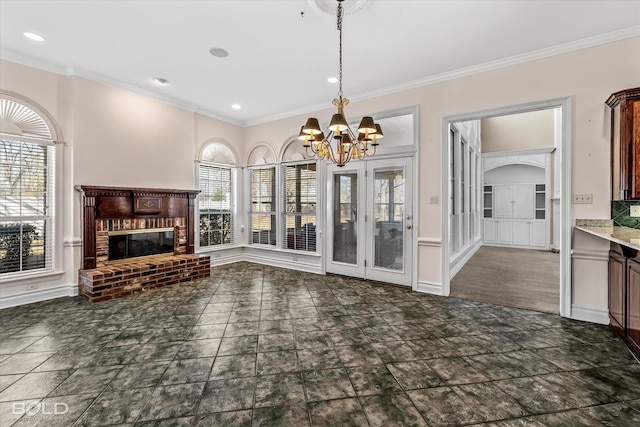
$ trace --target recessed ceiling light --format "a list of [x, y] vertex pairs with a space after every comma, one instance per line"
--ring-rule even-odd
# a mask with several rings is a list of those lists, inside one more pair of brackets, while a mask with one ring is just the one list
[[42, 42], [46, 39], [41, 35], [36, 33], [30, 32], [25, 32], [23, 33], [25, 37], [31, 40], [39, 42]]
[[152, 79], [153, 82], [159, 85], [167, 85], [169, 84], [168, 80], [161, 78], [160, 78], [157, 77]]
[[241, 105], [237, 104], [232, 104], [231, 108], [232, 106], [232, 108], [237, 110], [241, 109]]
[[230, 54], [225, 49], [219, 48], [211, 48], [209, 51], [213, 56], [221, 58], [227, 57]]
[[334, 84], [332, 83], [336, 83], [338, 82], [338, 78], [334, 77], [330, 77], [329, 79], [328, 77], [328, 82]]

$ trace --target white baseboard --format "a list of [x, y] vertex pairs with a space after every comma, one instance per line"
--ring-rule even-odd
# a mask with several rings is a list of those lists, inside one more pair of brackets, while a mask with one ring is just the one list
[[232, 263], [246, 261], [246, 257], [243, 253], [226, 256], [215, 257], [215, 255], [210, 253], [206, 253], [210, 256], [210, 266], [212, 267], [224, 265]]
[[297, 261], [290, 261], [290, 260], [274, 258], [257, 254], [251, 254], [251, 256], [245, 255], [243, 259], [245, 261], [266, 265], [299, 271], [318, 274], [323, 274], [321, 266]]
[[577, 320], [600, 324], [607, 325], [609, 324], [609, 315], [608, 310], [596, 309], [577, 305], [573, 304], [571, 308], [571, 319]]
[[78, 284], [66, 284], [44, 289], [36, 290], [12, 295], [4, 297], [0, 297], [0, 309], [38, 302], [56, 298], [78, 296]]
[[425, 293], [442, 296], [443, 294], [443, 289], [442, 284], [423, 281], [418, 281], [415, 291]]
[[475, 254], [479, 250], [482, 245], [482, 241], [478, 240], [471, 246], [466, 249], [464, 253], [457, 258], [451, 265], [450, 274], [450, 279], [453, 279], [455, 276], [466, 264]]

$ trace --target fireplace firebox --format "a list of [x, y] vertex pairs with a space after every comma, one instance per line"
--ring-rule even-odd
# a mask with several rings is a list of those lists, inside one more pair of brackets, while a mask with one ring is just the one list
[[109, 249], [108, 250], [108, 259], [112, 261], [147, 256], [163, 254], [177, 254], [177, 242], [178, 230], [174, 228], [157, 228], [159, 229], [141, 230], [121, 230], [108, 232]]

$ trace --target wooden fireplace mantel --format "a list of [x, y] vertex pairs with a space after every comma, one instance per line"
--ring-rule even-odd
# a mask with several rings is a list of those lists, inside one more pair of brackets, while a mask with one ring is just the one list
[[110, 187], [81, 185], [83, 201], [83, 269], [91, 269], [96, 268], [96, 244], [97, 220], [112, 220], [150, 218], [186, 218], [187, 239], [186, 246], [186, 253], [193, 254], [195, 250], [194, 240], [195, 208], [195, 200], [200, 190], [187, 190], [144, 188]]

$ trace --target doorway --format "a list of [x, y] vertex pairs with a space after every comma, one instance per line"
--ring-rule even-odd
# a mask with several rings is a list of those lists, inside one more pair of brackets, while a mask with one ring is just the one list
[[[569, 98], [565, 98], [501, 108], [445, 118], [443, 122], [443, 167], [442, 171], [443, 179], [442, 193], [448, 202], [443, 204], [442, 216], [443, 220], [443, 267], [442, 271], [443, 283], [442, 294], [451, 295], [451, 279], [475, 253], [471, 251], [468, 258], [463, 263], [456, 266], [456, 271], [452, 271], [452, 263], [455, 259], [457, 248], [452, 243], [451, 223], [457, 219], [451, 216], [451, 178], [449, 174], [450, 166], [453, 162], [456, 151], [451, 149], [449, 141], [453, 124], [460, 122], [546, 110], [556, 110], [555, 116], [557, 125], [555, 131], [558, 143], [555, 154], [555, 161], [557, 174], [558, 190], [553, 198], [549, 198], [548, 203], [554, 203], [554, 237], [553, 247], [560, 251], [559, 276], [556, 289], [559, 295], [559, 301], [556, 307], [560, 315], [568, 317], [571, 313], [570, 280], [570, 204], [570, 133], [571, 104]], [[486, 199], [481, 181], [476, 187], [481, 193], [473, 193], [481, 200]], [[482, 246], [481, 239], [476, 247]], [[526, 245], [522, 244], [519, 246], [530, 246], [530, 242]], [[476, 238], [483, 238], [476, 233]]]
[[327, 165], [327, 195], [327, 209], [326, 272], [408, 286], [412, 285], [414, 235], [413, 228], [413, 157], [408, 157], [358, 161], [349, 163], [343, 167]]

